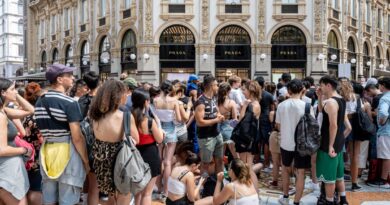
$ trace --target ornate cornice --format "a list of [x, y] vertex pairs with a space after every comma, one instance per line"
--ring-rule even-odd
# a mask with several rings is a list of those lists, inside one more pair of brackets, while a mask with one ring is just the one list
[[266, 0], [259, 0], [258, 7], [258, 41], [260, 42], [264, 42], [265, 40], [265, 3], [264, 1]]
[[202, 0], [202, 33], [202, 39], [203, 41], [207, 41], [209, 37], [209, 32], [210, 28], [209, 21], [209, 0]]

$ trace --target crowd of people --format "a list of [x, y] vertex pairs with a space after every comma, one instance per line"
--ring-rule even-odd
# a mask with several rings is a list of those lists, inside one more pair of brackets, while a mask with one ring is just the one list
[[[6, 78], [0, 79], [0, 203], [5, 205], [22, 204], [52, 204], [71, 205], [81, 203], [92, 205], [100, 204], [151, 205], [153, 197], [168, 205], [247, 204], [260, 204], [259, 183], [264, 180], [259, 173], [266, 172], [271, 174], [273, 180], [266, 182], [271, 189], [281, 187], [283, 193], [279, 200], [282, 205], [288, 205], [292, 194], [293, 205], [300, 204], [304, 189], [309, 189], [318, 194], [318, 204], [334, 204], [347, 205], [346, 190], [359, 191], [363, 189], [359, 183], [363, 173], [368, 171], [367, 185], [390, 190], [390, 124], [388, 120], [390, 108], [390, 77], [372, 78], [363, 83], [324, 75], [316, 85], [312, 77], [293, 79], [289, 73], [284, 73], [278, 83], [266, 82], [263, 77], [257, 77], [253, 80], [230, 76], [227, 82], [219, 81], [212, 75], [205, 75], [202, 79], [192, 74], [186, 82], [165, 80], [158, 86], [147, 83], [138, 83], [133, 77], [121, 76], [121, 80], [111, 79], [101, 82], [97, 73], [89, 71], [76, 81], [73, 75], [75, 68], [53, 63], [46, 72], [48, 86], [34, 82], [22, 86]], [[151, 178], [142, 190], [136, 193], [121, 193], [116, 187], [114, 169], [118, 152], [124, 145], [125, 136], [124, 113], [130, 113], [129, 127], [131, 139], [143, 160], [148, 165]], [[297, 135], [320, 136], [319, 140], [308, 139], [315, 150], [312, 154], [301, 154]], [[305, 134], [296, 126], [308, 119], [313, 119], [317, 133]], [[92, 143], [82, 130], [80, 123], [89, 122], [94, 137]], [[351, 187], [345, 187], [344, 179], [351, 180]], [[305, 183], [306, 175], [312, 179]]]

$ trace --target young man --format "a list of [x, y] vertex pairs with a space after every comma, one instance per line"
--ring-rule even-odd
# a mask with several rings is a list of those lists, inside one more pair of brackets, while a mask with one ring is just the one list
[[[75, 204], [79, 202], [81, 189], [82, 189], [86, 174], [90, 170], [86, 147], [85, 140], [80, 131], [80, 122], [83, 118], [77, 101], [65, 95], [65, 91], [72, 87], [74, 79], [73, 74], [74, 68], [59, 64], [52, 64], [46, 72], [46, 77], [51, 84], [51, 89], [37, 101], [35, 108], [35, 116], [37, 124], [45, 140], [41, 148], [40, 159], [42, 178], [42, 182], [43, 204]], [[59, 171], [57, 168], [50, 167], [50, 163], [57, 162], [63, 160], [61, 164], [65, 167]], [[69, 152], [69, 156], [64, 153]], [[48, 178], [49, 174], [53, 178]]]
[[286, 86], [291, 80], [291, 74], [289, 73], [283, 73], [281, 77], [281, 81], [280, 83], [282, 84], [282, 88], [281, 88], [278, 90], [279, 96], [286, 96], [288, 94], [288, 90]]
[[133, 91], [138, 87], [138, 83], [137, 82], [134, 78], [130, 77], [128, 77], [122, 81], [125, 85], [126, 86], [127, 98], [126, 103], [124, 107], [125, 109], [130, 111], [132, 107], [132, 101], [131, 96]]
[[377, 144], [377, 157], [382, 160], [382, 167], [381, 180], [380, 187], [387, 189], [390, 189], [389, 179], [390, 175], [390, 123], [389, 119], [390, 103], [390, 77], [385, 77], [378, 80], [379, 88], [383, 93], [383, 97], [379, 99], [378, 116], [377, 118], [378, 122], [378, 128], [377, 137], [378, 135]]
[[[330, 76], [325, 76], [320, 79], [320, 90], [317, 91], [318, 97], [324, 96], [325, 99], [322, 105], [323, 120], [321, 128], [321, 145], [317, 153], [317, 161], [316, 168], [317, 178], [325, 184], [326, 205], [334, 205], [334, 194], [336, 187], [340, 197], [340, 204], [344, 205], [348, 204], [346, 200], [344, 178], [344, 163], [342, 150], [345, 143], [345, 139], [349, 134], [352, 129], [345, 111], [346, 109], [346, 102], [337, 92], [338, 81], [334, 78]], [[342, 129], [344, 123], [345, 130]]]
[[[280, 143], [282, 162], [282, 164], [283, 197], [278, 200], [283, 205], [289, 204], [289, 194], [290, 176], [293, 172], [291, 167], [294, 160], [294, 167], [297, 169], [296, 192], [294, 200], [294, 204], [299, 204], [304, 190], [304, 175], [305, 169], [309, 169], [311, 166], [311, 156], [305, 156], [303, 157], [299, 155], [295, 148], [295, 137], [294, 135], [296, 127], [302, 116], [304, 115], [306, 103], [301, 100], [301, 93], [303, 89], [303, 85], [300, 80], [294, 79], [286, 85], [290, 99], [288, 99], [279, 104], [276, 115], [276, 126], [279, 131], [280, 129], [281, 136]], [[314, 117], [312, 110], [311, 113]]]
[[204, 90], [203, 94], [196, 102], [194, 106], [195, 108], [195, 117], [197, 128], [197, 133], [200, 152], [201, 161], [203, 166], [203, 173], [207, 171], [214, 156], [215, 167], [216, 173], [223, 172], [223, 142], [222, 135], [218, 131], [217, 127], [220, 122], [224, 121], [224, 116], [218, 112], [217, 107], [216, 99], [214, 98], [218, 91], [218, 84], [215, 78], [211, 75], [206, 75], [203, 82]]
[[241, 85], [241, 78], [235, 75], [234, 75], [230, 77], [229, 76], [228, 83], [229, 83], [231, 87], [231, 91], [229, 95], [229, 98], [235, 102], [237, 106], [237, 113], [239, 114], [245, 98], [242, 97], [243, 95], [240, 89]]
[[312, 100], [312, 105], [313, 107], [315, 103], [318, 99], [317, 95], [316, 94], [316, 88], [314, 83], [314, 79], [310, 76], [308, 76], [304, 78], [304, 81], [306, 81], [311, 85], [309, 86], [311, 87], [307, 88], [306, 97], [311, 98]]
[[255, 79], [259, 84], [262, 90], [261, 94], [260, 107], [261, 105], [260, 126], [260, 131], [261, 131], [260, 135], [261, 139], [259, 140], [264, 148], [264, 163], [265, 171], [267, 172], [271, 172], [270, 165], [270, 160], [271, 154], [269, 148], [269, 140], [270, 134], [272, 131], [272, 127], [271, 123], [269, 119], [269, 113], [275, 109], [275, 102], [272, 94], [271, 94], [265, 90], [265, 81], [263, 77], [260, 76]]
[[81, 97], [80, 97], [78, 101], [83, 118], [85, 118], [87, 115], [89, 108], [90, 102], [91, 104], [92, 99], [96, 94], [99, 83], [99, 76], [96, 72], [92, 71], [88, 71], [90, 72], [85, 73], [83, 77], [83, 81], [84, 81], [89, 90], [89, 92]]

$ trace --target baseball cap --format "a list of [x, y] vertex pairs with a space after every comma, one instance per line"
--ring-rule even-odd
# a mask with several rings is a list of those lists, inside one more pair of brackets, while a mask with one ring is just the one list
[[47, 70], [45, 75], [47, 80], [48, 80], [52, 83], [55, 82], [57, 77], [62, 74], [67, 73], [72, 73], [77, 69], [74, 67], [69, 67], [65, 65], [55, 63], [57, 64], [53, 64], [48, 67], [48, 70]]
[[199, 77], [197, 75], [193, 74], [189, 76], [188, 82], [197, 81], [199, 81]]
[[132, 89], [133, 89], [137, 88], [138, 84], [137, 86], [137, 82], [134, 78], [130, 77], [128, 77], [122, 81], [124, 84]]
[[378, 80], [374, 78], [369, 78], [367, 81], [365, 86], [372, 84], [376, 85], [377, 83], [378, 85]]

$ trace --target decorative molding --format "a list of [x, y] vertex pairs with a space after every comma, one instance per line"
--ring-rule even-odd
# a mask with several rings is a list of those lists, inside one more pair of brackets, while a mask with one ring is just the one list
[[110, 30], [110, 26], [111, 25], [107, 24], [106, 25], [98, 27], [97, 30], [98, 34], [105, 33], [106, 33]]
[[184, 20], [188, 21], [192, 20], [195, 16], [193, 6], [194, 8], [194, 4], [193, 0], [188, 0], [184, 1], [185, 11], [184, 13], [170, 13], [169, 11], [170, 1], [168, 0], [162, 0], [160, 6], [161, 4], [161, 13], [160, 18], [164, 20], [164, 21], [173, 20]]
[[203, 42], [204, 41], [208, 41], [209, 37], [209, 32], [210, 28], [209, 21], [210, 21], [209, 16], [209, 0], [202, 0], [202, 35], [201, 33]]
[[264, 1], [266, 0], [259, 0], [258, 7], [258, 41], [260, 42], [264, 42], [266, 37], [265, 36], [265, 3]]
[[139, 21], [139, 32], [138, 36], [139, 34], [140, 43], [143, 42], [144, 42], [144, 14], [143, 12], [144, 2], [145, 1], [141, 0], [139, 2], [139, 12], [138, 12], [140, 16]]
[[299, 22], [305, 20], [307, 16], [306, 12], [306, 8], [307, 2], [304, 0], [297, 0], [297, 4], [292, 4], [292, 6], [296, 5], [297, 7], [297, 12], [295, 13], [282, 13], [282, 6], [284, 5], [282, 1], [280, 0], [275, 0], [273, 4], [273, 14], [272, 16], [274, 20], [281, 21], [287, 19], [291, 20], [295, 20]]
[[225, 0], [218, 0], [216, 1], [211, 1], [217, 3], [217, 13], [216, 17], [220, 20], [222, 21], [229, 20], [236, 20], [247, 21], [250, 17], [250, 4], [249, 0], [241, 0], [241, 3], [237, 5], [241, 5], [241, 13], [225, 13], [225, 9], [226, 5], [227, 5]]
[[152, 5], [152, 0], [146, 0], [146, 4], [145, 21], [145, 27], [146, 25], [145, 32], [145, 41], [150, 43], [153, 42], [153, 24], [152, 19], [153, 21], [152, 10], [153, 10]]
[[321, 41], [322, 31], [321, 27], [322, 27], [321, 13], [322, 15], [323, 13], [323, 12], [321, 8], [321, 4], [322, 0], [315, 0], [314, 5], [314, 14], [317, 14], [315, 15], [314, 16], [314, 26], [315, 24], [314, 33], [314, 41]]

